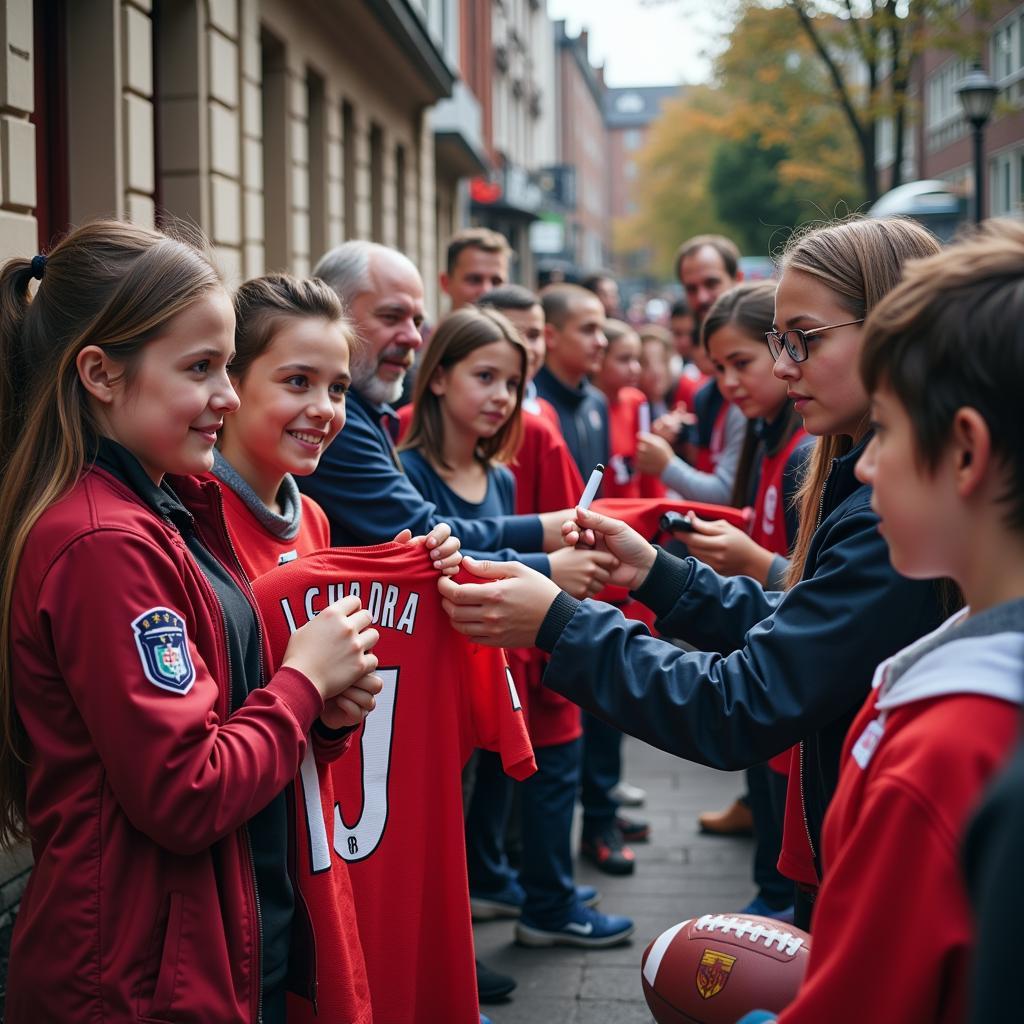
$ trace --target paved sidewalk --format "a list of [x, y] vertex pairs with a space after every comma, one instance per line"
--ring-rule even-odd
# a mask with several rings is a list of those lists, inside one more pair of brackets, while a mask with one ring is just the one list
[[642, 992], [639, 963], [646, 945], [663, 930], [681, 920], [705, 913], [739, 909], [754, 896], [751, 878], [752, 843], [748, 840], [712, 838], [697, 834], [696, 817], [700, 810], [722, 808], [745, 789], [743, 774], [720, 773], [678, 759], [630, 738], [625, 743], [625, 777], [648, 791], [647, 805], [632, 812], [652, 823], [652, 842], [635, 846], [638, 866], [632, 878], [611, 878], [585, 863], [577, 864], [577, 881], [598, 885], [603, 895], [601, 910], [633, 916], [637, 927], [631, 944], [608, 950], [526, 949], [513, 943], [513, 921], [488, 922], [474, 926], [478, 956], [494, 969], [513, 975], [519, 984], [509, 1003], [482, 1008], [496, 1024], [649, 1024], [651, 1020]]

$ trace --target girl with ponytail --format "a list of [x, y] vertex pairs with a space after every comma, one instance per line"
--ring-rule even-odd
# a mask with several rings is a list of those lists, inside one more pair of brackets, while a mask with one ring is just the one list
[[301, 924], [288, 871], [289, 837], [285, 793], [310, 742], [318, 758], [336, 757], [345, 743], [338, 729], [362, 720], [379, 688], [369, 616], [349, 597], [295, 632], [279, 671], [271, 675], [257, 611], [224, 527], [218, 483], [196, 479], [211, 469], [218, 432], [239, 403], [226, 372], [235, 347], [233, 306], [208, 255], [196, 245], [129, 224], [103, 220], [73, 231], [45, 258], [10, 260], [0, 271], [0, 511], [0, 828], [6, 841], [28, 838], [36, 861], [12, 936], [6, 1020], [135, 1020], [284, 1021], [285, 985], [304, 984], [301, 971], [289, 973], [292, 928]]

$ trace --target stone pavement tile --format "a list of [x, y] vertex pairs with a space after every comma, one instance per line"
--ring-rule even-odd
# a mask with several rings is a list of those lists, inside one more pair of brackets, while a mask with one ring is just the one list
[[[580, 1005], [576, 999], [554, 999], [540, 998], [527, 1001], [513, 998], [510, 1003], [482, 1008], [495, 1024], [578, 1024]], [[644, 1024], [651, 1024], [649, 1012]]]
[[[652, 1016], [641, 993], [639, 1002], [583, 1001], [579, 1003], [579, 1011], [573, 1024], [651, 1024]], [[549, 1024], [538, 1017], [535, 1024]]]
[[637, 996], [643, 999], [641, 980], [641, 972], [637, 961], [629, 966], [617, 966], [590, 964], [585, 967], [580, 996], [582, 1000], [636, 1001]]

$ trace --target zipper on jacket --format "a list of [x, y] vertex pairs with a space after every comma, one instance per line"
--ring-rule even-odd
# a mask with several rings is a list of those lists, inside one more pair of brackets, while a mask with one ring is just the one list
[[[257, 927], [257, 971], [255, 981], [257, 996], [257, 1024], [262, 1024], [262, 954], [263, 938], [262, 915], [255, 869], [255, 861], [250, 834], [246, 825], [242, 825], [241, 829], [245, 836], [253, 893]], [[227, 703], [229, 716], [235, 709], [233, 699], [233, 683], [230, 666], [230, 642], [225, 612], [215, 589], [198, 562], [189, 552], [197, 568], [209, 586], [220, 612], [225, 654], [228, 668]], [[258, 611], [255, 615], [258, 641], [260, 645], [260, 668], [261, 682], [263, 675], [263, 654], [261, 630]], [[220, 507], [221, 520], [231, 551], [237, 564], [239, 560], [227, 532], [222, 503]], [[180, 534], [178, 527], [168, 518], [164, 517], [174, 530]], [[188, 512], [192, 525], [193, 532], [195, 532], [195, 518]], [[243, 570], [241, 576], [249, 587], [247, 576]], [[250, 603], [255, 599], [250, 596]], [[248, 593], [252, 595], [251, 586]]]
[[[265, 685], [263, 636], [260, 616], [247, 574], [242, 566], [229, 531], [221, 497], [218, 492], [216, 502], [223, 534], [234, 561], [238, 576], [244, 582], [248, 600], [252, 608], [256, 626], [260, 665], [260, 686]], [[262, 912], [251, 837], [247, 825], [243, 825], [249, 857], [257, 925], [258, 944], [257, 957], [257, 1024], [262, 1024], [263, 995], [262, 978], [263, 952], [263, 933]], [[233, 711], [231, 695], [229, 693], [229, 710]], [[227, 637], [227, 629], [225, 620], [225, 637]]]

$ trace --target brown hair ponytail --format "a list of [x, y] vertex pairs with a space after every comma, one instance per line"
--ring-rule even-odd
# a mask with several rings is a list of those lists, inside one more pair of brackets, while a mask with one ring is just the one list
[[95, 428], [76, 367], [77, 354], [87, 345], [98, 345], [118, 357], [129, 383], [138, 353], [165, 330], [172, 319], [222, 283], [201, 239], [194, 245], [155, 231], [116, 221], [96, 221], [72, 232], [51, 251], [34, 297], [28, 295], [34, 265], [28, 259], [10, 259], [0, 271], [0, 592], [0, 844], [24, 837], [25, 765], [28, 756], [12, 696], [11, 608], [19, 560], [28, 536], [40, 516], [75, 484], [93, 456]]

